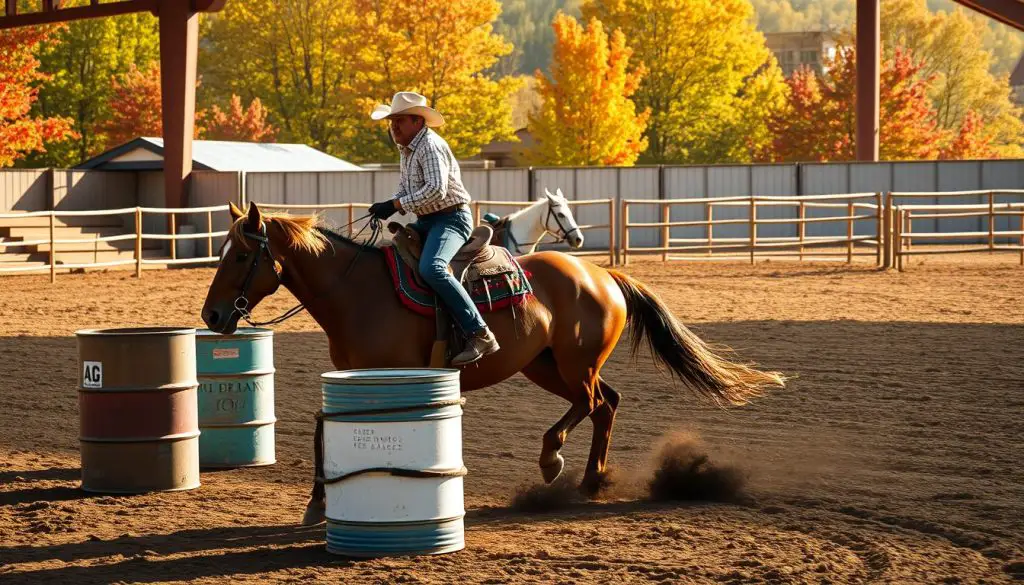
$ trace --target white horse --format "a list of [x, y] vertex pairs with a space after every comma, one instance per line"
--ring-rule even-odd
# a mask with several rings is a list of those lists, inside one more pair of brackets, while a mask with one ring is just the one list
[[551, 234], [556, 238], [555, 243], [566, 241], [571, 248], [578, 249], [583, 246], [584, 237], [560, 188], [553, 194], [545, 188], [544, 195], [530, 206], [499, 219], [495, 216], [485, 217], [495, 230], [491, 243], [505, 247], [518, 256], [533, 253], [546, 234]]

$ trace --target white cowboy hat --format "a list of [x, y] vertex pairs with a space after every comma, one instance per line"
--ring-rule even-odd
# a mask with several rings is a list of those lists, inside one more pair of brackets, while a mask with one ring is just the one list
[[371, 115], [372, 120], [381, 120], [396, 115], [417, 115], [423, 117], [427, 126], [432, 128], [441, 126], [445, 123], [441, 114], [428, 106], [426, 97], [413, 92], [399, 92], [394, 95], [391, 105], [377, 105]]

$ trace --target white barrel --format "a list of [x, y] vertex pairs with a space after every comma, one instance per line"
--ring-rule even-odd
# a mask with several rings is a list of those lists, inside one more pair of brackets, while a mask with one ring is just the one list
[[463, 464], [461, 442], [461, 407], [458, 371], [442, 369], [378, 369], [331, 372], [322, 375], [324, 430], [324, 476], [327, 500], [327, 547], [330, 552], [352, 556], [379, 556], [446, 553], [464, 548]]

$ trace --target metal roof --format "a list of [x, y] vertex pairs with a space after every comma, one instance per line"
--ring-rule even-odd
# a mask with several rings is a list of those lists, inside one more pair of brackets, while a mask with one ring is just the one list
[[[195, 170], [286, 172], [346, 171], [363, 171], [361, 167], [302, 144], [284, 144], [194, 140], [192, 157]], [[154, 137], [140, 137], [105, 152], [79, 164], [76, 168], [102, 170], [163, 170], [163, 139]]]

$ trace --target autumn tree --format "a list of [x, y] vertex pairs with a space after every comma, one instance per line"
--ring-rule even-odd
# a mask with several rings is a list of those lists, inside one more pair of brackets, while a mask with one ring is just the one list
[[100, 128], [112, 116], [111, 103], [114, 89], [112, 80], [128, 72], [132, 66], [144, 68], [159, 58], [158, 20], [148, 12], [104, 18], [71, 22], [56, 35], [55, 41], [40, 46], [39, 55], [42, 70], [52, 77], [40, 88], [39, 99], [33, 111], [45, 116], [63, 116], [73, 119], [77, 137], [66, 141], [47, 145], [47, 154], [32, 157], [33, 162], [42, 166], [68, 167], [77, 164], [107, 148], [107, 136]]
[[939, 159], [988, 159], [997, 157], [997, 153], [992, 144], [992, 136], [986, 131], [984, 122], [978, 113], [971, 111], [965, 115], [961, 126], [951, 139], [941, 150], [939, 154]]
[[[822, 78], [807, 68], [799, 70], [788, 81], [790, 93], [786, 108], [769, 119], [769, 126], [776, 137], [771, 147], [762, 152], [762, 159], [776, 161], [832, 161], [853, 160], [855, 156], [856, 114], [856, 67], [855, 54], [853, 48], [841, 48], [834, 59], [827, 62], [827, 72]], [[923, 64], [904, 51], [899, 51], [883, 61], [880, 76], [880, 158], [884, 160], [935, 159], [945, 134], [937, 125], [935, 111], [928, 96], [929, 80], [918, 76]]]
[[361, 17], [355, 11], [353, 0], [247, 0], [243, 2], [229, 2], [223, 11], [204, 17], [200, 60], [203, 83], [203, 103], [223, 103], [238, 94], [245, 102], [258, 98], [268, 110], [268, 120], [279, 128], [280, 139], [306, 144], [342, 157], [351, 146], [350, 137], [356, 116], [368, 116], [369, 110], [362, 111], [352, 102], [354, 78], [359, 73], [358, 60], [361, 51], [373, 48], [361, 45], [355, 34], [356, 23]]
[[650, 109], [651, 115], [646, 134], [650, 145], [641, 161], [659, 163], [708, 163], [751, 160], [752, 152], [770, 141], [765, 121], [768, 115], [784, 103], [785, 84], [781, 73], [764, 43], [764, 37], [754, 28], [750, 0], [588, 0], [581, 6], [585, 19], [598, 18], [607, 28], [622, 30], [634, 51], [634, 58], [648, 69], [634, 97], [639, 109]]
[[[141, 136], [163, 137], [160, 68], [154, 61], [146, 69], [131, 68], [112, 82], [113, 90], [110, 119], [99, 128], [111, 145], [116, 145]], [[254, 99], [247, 108], [243, 107], [241, 98], [233, 94], [225, 111], [215, 104], [208, 110], [196, 110], [194, 138], [258, 142], [273, 140], [277, 130], [267, 123], [267, 111], [258, 99]]]
[[116, 77], [112, 82], [112, 93], [110, 103], [110, 117], [100, 125], [99, 130], [104, 133], [108, 142], [112, 146], [120, 144], [141, 136], [161, 137], [163, 133], [162, 122], [161, 84], [159, 65], [155, 61], [141, 70], [132, 64], [127, 72]]
[[247, 108], [243, 108], [241, 98], [234, 94], [226, 111], [221, 109], [216, 105], [206, 112], [203, 124], [203, 137], [212, 140], [259, 142], [273, 142], [276, 136], [276, 129], [267, 123], [268, 112], [258, 98], [253, 100]]
[[53, 144], [74, 136], [70, 120], [64, 117], [31, 115], [32, 106], [38, 97], [39, 85], [50, 77], [39, 71], [39, 61], [34, 54], [42, 44], [53, 42], [54, 27], [33, 27], [0, 31], [0, 167], [10, 166], [30, 152], [44, 152], [46, 143]]
[[411, 0], [404, 2], [381, 0], [355, 0], [355, 11], [363, 16], [356, 30], [360, 53], [359, 72], [354, 90], [356, 127], [351, 139], [350, 157], [356, 160], [397, 160], [397, 151], [391, 143], [384, 124], [368, 121], [368, 114], [377, 103], [389, 103], [395, 91], [410, 90], [423, 94], [430, 105], [446, 116], [447, 123], [441, 132], [457, 157], [474, 156], [491, 141], [514, 139], [511, 117], [511, 95], [521, 87], [520, 80], [509, 77], [498, 79], [491, 69], [501, 57], [510, 53], [513, 47], [492, 29], [501, 8], [498, 0]]
[[632, 165], [647, 145], [643, 133], [649, 114], [646, 110], [638, 115], [632, 97], [643, 75], [642, 67], [630, 67], [629, 61], [632, 54], [621, 31], [614, 31], [609, 37], [600, 21], [592, 18], [585, 29], [574, 17], [558, 13], [553, 22], [555, 38], [550, 77], [539, 71], [536, 76], [542, 101], [539, 113], [529, 117], [529, 128], [538, 145], [524, 156], [531, 164], [564, 165]]
[[990, 72], [993, 56], [983, 45], [983, 39], [992, 36], [985, 17], [959, 9], [950, 12], [930, 13], [924, 0], [889, 0], [882, 4], [883, 49], [888, 57], [899, 49], [908, 49], [924, 63], [919, 75], [923, 78], [934, 78], [929, 94], [935, 105], [937, 124], [952, 137], [959, 133], [968, 115], [979, 116], [968, 127], [981, 123], [992, 142], [992, 152], [1005, 157], [1018, 157], [1024, 155], [1021, 145], [1024, 140], [1023, 110], [1013, 102], [1007, 75], [994, 75]]

